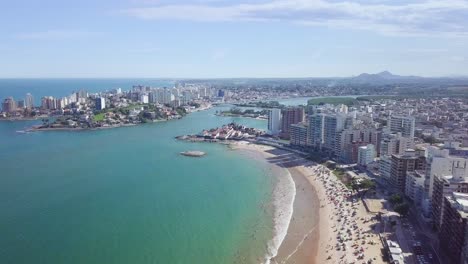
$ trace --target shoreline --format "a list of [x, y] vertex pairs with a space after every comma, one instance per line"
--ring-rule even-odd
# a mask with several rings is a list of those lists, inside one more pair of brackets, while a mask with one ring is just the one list
[[[278, 187], [274, 188], [275, 197], [273, 197], [274, 208], [274, 222], [275, 224], [273, 237], [268, 243], [271, 256], [266, 256], [266, 262], [271, 264], [288, 263], [306, 264], [321, 263], [316, 261], [319, 250], [317, 242], [320, 237], [320, 223], [328, 223], [325, 221], [320, 221], [318, 212], [319, 208], [318, 198], [314, 187], [308, 181], [304, 172], [298, 169], [301, 165], [290, 164], [292, 158], [296, 158], [296, 155], [284, 150], [280, 150], [272, 147], [254, 144], [247, 144], [247, 142], [234, 142], [229, 145], [232, 149], [237, 150], [251, 152], [256, 152], [270, 166], [284, 171], [279, 176], [286, 178], [290, 177], [293, 185], [291, 190], [288, 190], [293, 193], [292, 201], [282, 201], [274, 200], [278, 196], [286, 196], [285, 192], [278, 193]], [[290, 213], [286, 223], [281, 217]], [[285, 181], [280, 180], [277, 184], [284, 185]], [[285, 208], [285, 204], [280, 203], [285, 203], [291, 208]]]
[[[286, 235], [280, 240], [275, 256], [268, 256], [265, 263], [276, 264], [290, 263], [299, 264], [315, 264], [328, 263], [333, 264], [341, 262], [366, 262], [371, 259], [376, 263], [384, 263], [381, 253], [381, 246], [378, 236], [372, 228], [376, 222], [373, 215], [367, 212], [361, 200], [357, 198], [333, 175], [332, 171], [325, 167], [289, 151], [244, 141], [230, 142], [229, 147], [235, 150], [254, 152], [272, 167], [284, 169], [288, 173], [283, 173], [279, 176], [291, 176], [295, 186], [292, 209], [292, 215], [287, 225], [280, 227], [287, 230]], [[284, 209], [274, 204], [274, 211], [284, 214]], [[272, 241], [282, 235], [275, 232], [279, 230], [274, 229]], [[358, 260], [357, 254], [362, 254], [363, 259]], [[276, 212], [273, 217], [277, 218]]]
[[[125, 124], [109, 126], [105, 126], [89, 128], [84, 128], [78, 127], [80, 128], [62, 127], [56, 127], [40, 128], [36, 126], [29, 127], [24, 130], [21, 131], [23, 132], [27, 132], [27, 133], [31, 132], [52, 131], [70, 131], [68, 132], [77, 131], [92, 131], [108, 129], [112, 129], [124, 127], [128, 127], [137, 126], [145, 124], [146, 123], [128, 123], [130, 124]], [[214, 106], [210, 105], [209, 106], [203, 107], [187, 113], [187, 115], [193, 113], [208, 110], [212, 108]], [[181, 117], [176, 119], [162, 119], [154, 120], [147, 123], [155, 123], [166, 122], [183, 118], [184, 116]], [[11, 122], [20, 121], [32, 121], [34, 120], [15, 119], [17, 120], [3, 119], [5, 121], [13, 121]], [[40, 120], [38, 119], [33, 119], [36, 120]]]

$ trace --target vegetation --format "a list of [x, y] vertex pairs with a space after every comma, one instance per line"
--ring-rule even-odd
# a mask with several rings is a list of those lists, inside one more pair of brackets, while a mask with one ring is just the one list
[[105, 113], [101, 113], [94, 115], [93, 120], [93, 121], [98, 122], [99, 122], [103, 121], [105, 117]]
[[361, 96], [356, 98], [356, 100], [363, 101], [383, 100], [386, 99], [398, 99], [398, 97], [397, 96], [387, 95], [376, 95], [374, 96]]
[[389, 199], [390, 203], [394, 205], [399, 204], [403, 202], [403, 199], [400, 194], [393, 194]]
[[335, 105], [344, 104], [349, 106], [354, 104], [358, 101], [354, 98], [350, 97], [326, 97], [322, 98], [313, 98], [309, 100], [308, 101], [308, 105], [316, 105], [331, 104]]
[[409, 211], [410, 207], [408, 203], [404, 202], [399, 204], [398, 204], [394, 206], [394, 208], [395, 212], [399, 213], [401, 215], [406, 215]]
[[260, 102], [255, 102], [239, 104], [234, 104], [237, 106], [246, 107], [250, 107], [267, 108], [285, 108], [285, 105], [281, 104], [277, 101], [270, 101], [266, 102], [258, 101]]
[[346, 177], [346, 173], [344, 169], [338, 168], [340, 169], [337, 169], [333, 170], [333, 174], [349, 189], [353, 188], [352, 187], [352, 182]]
[[227, 111], [222, 111], [220, 114], [224, 116], [242, 116], [257, 117], [263, 115], [267, 115], [268, 111], [266, 110], [255, 111], [254, 109], [250, 109], [242, 110], [241, 108], [235, 107]]
[[359, 190], [364, 189], [371, 189], [375, 188], [376, 185], [375, 182], [369, 179], [365, 179], [356, 184], [355, 183], [355, 187]]
[[408, 203], [404, 201], [403, 197], [399, 194], [393, 194], [389, 199], [390, 203], [393, 205], [393, 209], [398, 213], [401, 215], [406, 215], [409, 211], [410, 207]]
[[178, 115], [183, 116], [185, 116], [187, 113], [186, 109], [182, 107], [178, 107], [175, 109], [178, 114]]

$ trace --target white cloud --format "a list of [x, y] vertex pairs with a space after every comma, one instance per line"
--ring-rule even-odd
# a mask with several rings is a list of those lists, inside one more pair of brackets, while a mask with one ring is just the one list
[[349, 1], [333, 2], [325, 0], [271, 0], [267, 2], [250, 4], [241, 3], [233, 4], [213, 4], [207, 3], [199, 4], [161, 4], [156, 6], [126, 9], [121, 12], [127, 15], [146, 20], [173, 20], [208, 21], [287, 21], [303, 25], [326, 27], [334, 27], [373, 31], [389, 35], [424, 35], [439, 34], [443, 36], [468, 36], [468, 1], [460, 0], [449, 0], [437, 1], [431, 0], [408, 3], [381, 1], [370, 1], [365, 2]]

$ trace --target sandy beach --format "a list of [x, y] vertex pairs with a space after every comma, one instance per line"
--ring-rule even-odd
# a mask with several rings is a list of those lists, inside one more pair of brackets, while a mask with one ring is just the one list
[[348, 189], [325, 167], [305, 159], [294, 153], [268, 146], [252, 144], [245, 142], [236, 142], [230, 145], [233, 149], [257, 153], [278, 170], [283, 170], [282, 175], [292, 177], [296, 188], [293, 207], [293, 211], [287, 231], [276, 256], [271, 259], [269, 263], [287, 263], [304, 264], [327, 263], [362, 263], [370, 260], [374, 263], [383, 263], [380, 250], [381, 245], [376, 234], [372, 233], [372, 227], [376, 221], [371, 219], [374, 215], [367, 212], [361, 201], [353, 197]]

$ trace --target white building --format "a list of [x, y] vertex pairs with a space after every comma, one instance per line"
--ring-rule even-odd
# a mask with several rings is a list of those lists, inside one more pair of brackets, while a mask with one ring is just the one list
[[366, 146], [362, 146], [358, 148], [358, 164], [362, 166], [365, 166], [373, 162], [375, 158], [375, 148], [373, 144], [369, 144]]
[[402, 136], [405, 137], [414, 138], [415, 124], [415, 118], [411, 116], [391, 116], [389, 120], [389, 124], [388, 126], [391, 133], [394, 133], [401, 132]]
[[26, 94], [25, 103], [25, 108], [30, 109], [34, 108], [34, 100], [33, 96], [29, 93]]
[[106, 98], [100, 97], [95, 99], [95, 108], [98, 110], [102, 110], [106, 108], [105, 99]]
[[414, 139], [412, 138], [407, 137], [403, 137], [401, 133], [395, 133], [393, 134], [384, 134], [381, 141], [380, 146], [380, 156], [390, 156], [394, 154], [402, 154], [408, 149], [414, 149]]
[[405, 195], [410, 199], [417, 205], [421, 205], [423, 201], [424, 195], [425, 173], [424, 171], [420, 171], [416, 171], [408, 172], [406, 178]]
[[330, 115], [325, 115], [324, 120], [324, 132], [323, 136], [324, 140], [324, 147], [330, 151], [336, 152], [335, 151], [337, 143], [337, 137], [338, 133], [342, 131], [345, 127], [346, 119], [346, 115], [339, 113], [338, 114]]
[[139, 100], [140, 102], [144, 104], [148, 104], [149, 102], [149, 98], [147, 94], [141, 94]]
[[450, 156], [448, 150], [439, 149], [435, 147], [431, 146], [427, 148], [428, 155], [427, 158], [428, 167], [426, 180], [429, 181], [429, 188], [428, 192], [429, 197], [432, 197], [434, 185], [434, 177], [438, 176], [439, 177], [452, 175], [456, 175], [461, 178], [464, 177], [468, 177], [468, 158], [464, 158], [455, 156]]
[[385, 178], [386, 180], [390, 180], [391, 175], [391, 171], [392, 161], [391, 156], [383, 156], [380, 158], [379, 165], [379, 170], [381, 177]]
[[268, 127], [269, 133], [273, 135], [277, 135], [280, 133], [281, 121], [281, 110], [279, 109], [271, 109], [270, 111], [269, 109], [268, 120]]

